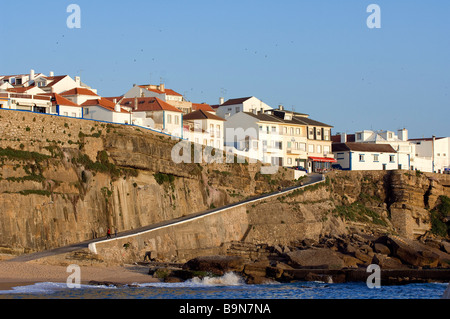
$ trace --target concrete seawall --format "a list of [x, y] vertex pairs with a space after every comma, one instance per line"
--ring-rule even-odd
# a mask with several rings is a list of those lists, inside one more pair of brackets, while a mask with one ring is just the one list
[[[199, 256], [226, 253], [227, 243], [241, 240], [249, 230], [248, 208], [258, 202], [285, 195], [301, 187], [297, 187], [288, 190], [239, 203], [198, 216], [129, 235], [91, 243], [88, 248], [91, 252], [99, 255], [106, 260], [121, 263], [128, 263], [142, 260], [147, 252], [152, 252], [151, 258], [168, 261], [184, 261]], [[323, 182], [322, 180], [302, 187], [306, 187]]]

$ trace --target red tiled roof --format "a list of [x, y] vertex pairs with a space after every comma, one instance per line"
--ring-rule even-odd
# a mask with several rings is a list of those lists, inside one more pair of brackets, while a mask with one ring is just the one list
[[192, 107], [193, 111], [203, 110], [206, 111], [211, 112], [215, 112], [215, 110], [208, 104], [203, 103], [201, 104], [196, 103], [192, 103]]
[[[126, 98], [121, 101], [121, 105], [125, 107], [131, 107], [135, 111], [163, 111], [163, 110], [167, 111], [178, 112], [182, 113], [182, 111], [177, 108], [158, 98], [154, 97], [142, 97], [138, 98]], [[137, 109], [136, 106], [136, 100], [137, 102]]]
[[65, 98], [58, 94], [54, 93], [46, 93], [44, 94], [40, 94], [43, 95], [49, 96], [51, 97], [52, 105], [59, 105], [68, 106], [79, 107], [79, 105]]
[[[88, 100], [82, 104], [80, 105], [83, 106], [99, 106], [111, 111], [115, 111], [115, 103], [105, 98], [100, 97], [99, 99], [94, 99]], [[122, 108], [121, 107], [121, 112], [124, 113], [130, 113]]]
[[6, 90], [9, 92], [20, 93], [24, 93], [31, 89], [35, 87], [34, 84], [33, 86], [26, 87], [22, 87], [10, 88]]
[[97, 94], [92, 91], [88, 89], [79, 87], [80, 88], [75, 88], [62, 93], [60, 94], [64, 96], [75, 95], [85, 95], [94, 96], [98, 96]]
[[201, 120], [206, 119], [215, 120], [224, 121], [226, 120], [209, 112], [201, 110], [199, 110], [185, 115], [183, 116], [183, 120]]

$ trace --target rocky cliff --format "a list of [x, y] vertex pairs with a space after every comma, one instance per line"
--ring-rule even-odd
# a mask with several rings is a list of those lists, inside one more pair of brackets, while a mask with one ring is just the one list
[[[165, 135], [130, 126], [117, 125], [21, 112], [0, 110], [0, 203], [0, 245], [2, 251], [19, 253], [43, 250], [66, 245], [105, 235], [108, 227], [121, 231], [133, 229], [242, 200], [250, 196], [274, 190], [279, 185], [288, 186], [294, 183], [291, 170], [281, 169], [274, 175], [260, 175], [261, 164], [236, 163], [232, 164], [204, 163], [175, 164], [172, 158], [173, 147], [179, 142]], [[354, 232], [395, 234], [410, 238], [416, 238], [438, 229], [443, 236], [447, 229], [445, 211], [437, 213], [443, 198], [450, 197], [450, 176], [403, 171], [335, 172], [328, 174], [326, 183], [247, 207], [246, 218], [249, 226], [241, 241], [271, 244], [286, 244], [306, 238], [347, 235]], [[190, 156], [195, 157], [197, 149], [192, 148]]]

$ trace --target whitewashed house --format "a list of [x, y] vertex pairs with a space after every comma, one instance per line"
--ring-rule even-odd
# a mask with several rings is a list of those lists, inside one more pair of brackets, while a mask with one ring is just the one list
[[225, 124], [225, 139], [224, 143], [227, 151], [256, 160], [274, 165], [283, 166], [283, 159], [284, 155], [283, 148], [283, 139], [281, 125], [283, 121], [276, 117], [262, 113], [238, 112], [227, 118]]
[[121, 107], [131, 110], [132, 116], [132, 123], [136, 125], [152, 128], [171, 135], [179, 137], [183, 137], [183, 115], [182, 111], [168, 103], [156, 97], [137, 97], [133, 98], [124, 98], [120, 100]]
[[445, 173], [450, 174], [450, 159], [449, 155], [450, 151], [450, 137], [432, 137], [430, 138], [423, 138], [409, 139], [409, 141], [415, 145], [415, 157], [412, 169], [426, 172]]
[[132, 116], [131, 112], [127, 111], [126, 109], [122, 108], [120, 104], [111, 101], [105, 98], [99, 97], [99, 98], [88, 100], [84, 102], [81, 106], [83, 109], [83, 118], [109, 122], [121, 124], [132, 124]]
[[397, 153], [391, 145], [387, 144], [376, 144], [362, 143], [349, 142], [345, 143], [332, 143], [332, 150], [338, 164], [342, 170], [394, 170], [398, 169], [398, 158]]
[[18, 93], [8, 92], [0, 92], [0, 108], [27, 111], [40, 113], [51, 114], [57, 114], [56, 107], [52, 105], [51, 97], [43, 95], [31, 95]]
[[56, 114], [58, 115], [77, 118], [83, 118], [83, 108], [79, 105], [71, 101], [56, 93], [46, 93], [43, 95], [50, 96], [51, 98], [52, 106], [54, 109]]
[[88, 100], [96, 99], [100, 98], [95, 91], [87, 88], [79, 87], [77, 87], [60, 93], [60, 95], [73, 102], [76, 104], [80, 105], [87, 101]]
[[215, 106], [216, 114], [220, 117], [227, 119], [237, 113], [242, 112], [248, 112], [253, 113], [257, 112], [262, 113], [273, 108], [268, 105], [257, 98], [252, 96], [252, 97], [239, 98], [227, 100], [225, 103], [221, 98], [220, 105]]
[[224, 149], [224, 124], [225, 120], [207, 111], [199, 110], [190, 113], [183, 116], [184, 130], [183, 137], [188, 140], [195, 143], [213, 147], [219, 149]]

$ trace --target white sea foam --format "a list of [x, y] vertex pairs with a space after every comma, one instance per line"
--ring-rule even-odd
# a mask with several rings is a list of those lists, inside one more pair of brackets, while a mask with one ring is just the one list
[[196, 287], [219, 286], [234, 286], [245, 285], [243, 278], [236, 274], [231, 272], [223, 274], [223, 276], [215, 277], [202, 277], [204, 278], [195, 277], [191, 279], [184, 282], [176, 283], [151, 283], [139, 284], [140, 287]]
[[[4, 290], [0, 291], [0, 295], [11, 294], [51, 294], [64, 289], [69, 289], [66, 283], [45, 282], [36, 283], [31, 285], [13, 287], [12, 290]], [[92, 285], [81, 285], [80, 289], [91, 288], [113, 289], [117, 288], [112, 286]]]

